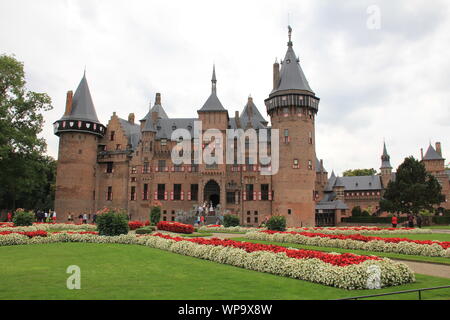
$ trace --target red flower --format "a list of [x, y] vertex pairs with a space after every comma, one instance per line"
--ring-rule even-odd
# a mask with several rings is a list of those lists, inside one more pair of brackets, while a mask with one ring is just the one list
[[177, 233], [181, 233], [190, 234], [194, 232], [194, 227], [191, 225], [181, 223], [177, 222], [160, 221], [157, 225], [157, 229], [159, 230], [163, 230]]

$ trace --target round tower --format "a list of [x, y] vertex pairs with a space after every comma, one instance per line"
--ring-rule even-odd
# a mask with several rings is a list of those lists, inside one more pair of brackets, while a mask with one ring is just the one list
[[84, 75], [74, 95], [70, 90], [67, 94], [65, 113], [62, 118], [54, 123], [54, 132], [59, 138], [59, 146], [57, 168], [55, 199], [55, 209], [58, 221], [66, 221], [68, 213], [71, 213], [75, 218], [84, 213], [92, 214], [95, 209], [95, 201], [96, 197], [101, 196], [96, 194], [96, 171], [98, 140], [106, 133], [106, 128], [98, 120], [85, 75]]
[[273, 207], [272, 213], [285, 216], [288, 226], [315, 226], [315, 209], [314, 192], [316, 173], [315, 132], [314, 125], [315, 117], [318, 110], [319, 99], [310, 87], [300, 65], [299, 60], [294, 51], [291, 36], [292, 29], [288, 26], [289, 34], [288, 48], [285, 57], [281, 62], [281, 67], [276, 61], [273, 67], [274, 74], [273, 79], [273, 90], [265, 101], [267, 112], [271, 119], [272, 129], [279, 129], [279, 170], [272, 178], [272, 189], [274, 190]]

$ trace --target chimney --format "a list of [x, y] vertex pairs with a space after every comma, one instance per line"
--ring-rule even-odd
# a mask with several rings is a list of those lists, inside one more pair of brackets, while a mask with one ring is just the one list
[[64, 116], [70, 115], [70, 114], [72, 110], [72, 105], [73, 93], [72, 91], [68, 91], [66, 97], [66, 106]]
[[160, 93], [156, 93], [155, 104], [156, 105], [161, 105], [161, 95]]
[[421, 160], [423, 160], [423, 148], [420, 149], [421, 155]]
[[280, 66], [278, 62], [276, 61], [273, 65], [273, 89], [276, 89], [278, 87], [280, 79]]
[[320, 159], [320, 164], [321, 168], [320, 166], [320, 172], [323, 173], [323, 167], [324, 169], [323, 163], [323, 159]]
[[135, 117], [134, 113], [130, 113], [128, 117], [128, 121], [130, 124], [134, 124], [135, 118]]
[[241, 128], [241, 125], [239, 117], [239, 111], [235, 111], [235, 118], [236, 126], [238, 129]]
[[437, 153], [442, 157], [441, 143], [440, 142], [436, 142], [435, 144], [436, 148], [435, 148]]
[[152, 112], [151, 117], [152, 120], [155, 125], [158, 119], [158, 112]]

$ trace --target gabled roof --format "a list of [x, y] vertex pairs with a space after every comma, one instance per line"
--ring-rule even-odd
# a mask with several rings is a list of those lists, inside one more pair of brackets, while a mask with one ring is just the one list
[[423, 156], [423, 160], [444, 160], [444, 158], [435, 150], [431, 144], [430, 144], [426, 153], [424, 157]]
[[199, 120], [196, 118], [173, 118], [171, 119], [159, 119], [156, 123], [156, 139], [171, 139], [172, 132], [177, 129], [181, 128], [185, 129], [189, 131], [192, 138], [194, 134], [193, 130], [194, 126], [194, 121]]
[[[156, 96], [155, 100], [155, 104], [150, 109], [149, 111], [144, 118], [139, 121], [145, 121], [149, 119], [152, 119], [152, 114], [153, 112], [157, 112], [158, 114], [158, 118], [163, 118], [167, 119], [168, 117], [164, 109], [161, 104], [161, 97], [160, 93], [157, 93]], [[151, 106], [151, 102], [150, 105]]]
[[124, 119], [119, 118], [119, 121], [124, 132], [124, 133], [128, 139], [128, 144], [132, 146], [133, 151], [137, 146], [141, 138], [141, 135], [140, 126], [136, 124], [133, 124]]
[[381, 180], [379, 175], [373, 175], [371, 176], [350, 176], [340, 177], [340, 181], [343, 185], [346, 191], [357, 190], [355, 191], [362, 190], [382, 190]]
[[97, 116], [96, 111], [94, 106], [85, 74], [84, 74], [76, 90], [72, 100], [72, 106], [70, 114], [62, 116], [62, 120], [76, 120], [89, 121], [93, 122], [100, 123]]
[[[320, 171], [327, 172], [325, 168], [322, 165], [321, 167], [321, 163], [317, 157], [316, 158], [316, 172], [322, 172]], [[334, 172], [333, 173], [334, 175]]]
[[212, 85], [211, 94], [202, 107], [199, 111], [226, 111], [226, 110], [221, 103], [217, 96], [216, 83], [217, 82], [215, 72], [215, 66], [213, 66], [213, 70], [212, 81], [211, 79]]
[[251, 121], [252, 127], [257, 128], [262, 127], [260, 126], [265, 127], [268, 123], [261, 114], [258, 109], [254, 103], [252, 98], [250, 97], [249, 97], [246, 105], [241, 113], [240, 117], [241, 125], [245, 128], [250, 119]]
[[290, 38], [291, 29], [289, 26], [289, 37], [288, 48], [284, 59], [281, 63], [280, 77], [280, 81], [277, 87], [273, 89], [271, 93], [279, 91], [288, 90], [303, 90], [308, 91], [314, 94], [313, 90], [311, 89], [303, 71], [300, 65], [299, 60], [296, 55], [293, 49], [292, 42]]

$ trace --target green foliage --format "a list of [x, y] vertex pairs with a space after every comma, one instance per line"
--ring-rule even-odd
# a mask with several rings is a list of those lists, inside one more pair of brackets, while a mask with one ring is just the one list
[[145, 226], [147, 227], [142, 227], [135, 230], [136, 234], [151, 234], [156, 229], [155, 226]]
[[343, 172], [343, 176], [367, 176], [374, 175], [376, 174], [376, 170], [372, 168], [368, 169], [350, 169]]
[[97, 215], [96, 220], [97, 227], [99, 235], [114, 236], [123, 234], [127, 234], [129, 230], [128, 221], [128, 217], [126, 213], [122, 211], [118, 211], [111, 209], [106, 212]]
[[285, 231], [286, 229], [286, 219], [284, 216], [280, 216], [274, 215], [268, 220], [266, 225], [267, 225], [268, 230], [281, 231]]
[[439, 204], [446, 199], [441, 193], [442, 188], [437, 179], [432, 175], [426, 172], [424, 165], [419, 161], [411, 157], [405, 158], [403, 163], [397, 169], [395, 181], [390, 181], [384, 194], [383, 198], [380, 202], [380, 207], [382, 211], [395, 212], [412, 213], [416, 215], [422, 210], [434, 211], [433, 205]]
[[44, 122], [43, 112], [52, 109], [50, 97], [46, 94], [27, 91], [25, 87], [25, 76], [23, 63], [16, 60], [14, 56], [0, 55], [0, 186], [0, 207], [14, 209], [18, 206], [28, 209], [49, 209], [53, 207], [54, 191], [55, 161], [51, 158], [44, 155], [46, 144], [44, 139], [37, 136], [41, 133]]
[[158, 206], [152, 206], [149, 219], [152, 226], [154, 226], [160, 221], [161, 213], [161, 208]]
[[224, 227], [230, 227], [239, 226], [240, 220], [239, 222], [239, 218], [235, 215], [231, 214], [226, 214], [228, 215], [224, 215]]
[[21, 211], [16, 211], [14, 215], [13, 220], [15, 226], [31, 226], [35, 220], [35, 215], [33, 212]]
[[[392, 217], [387, 217], [367, 216], [359, 216], [355, 217], [351, 216], [353, 217], [348, 217], [342, 218], [342, 222], [351, 223], [359, 223], [363, 225], [367, 223], [392, 224], [391, 223], [391, 221]], [[405, 217], [399, 217], [398, 219], [398, 223], [406, 222], [407, 218]]]

